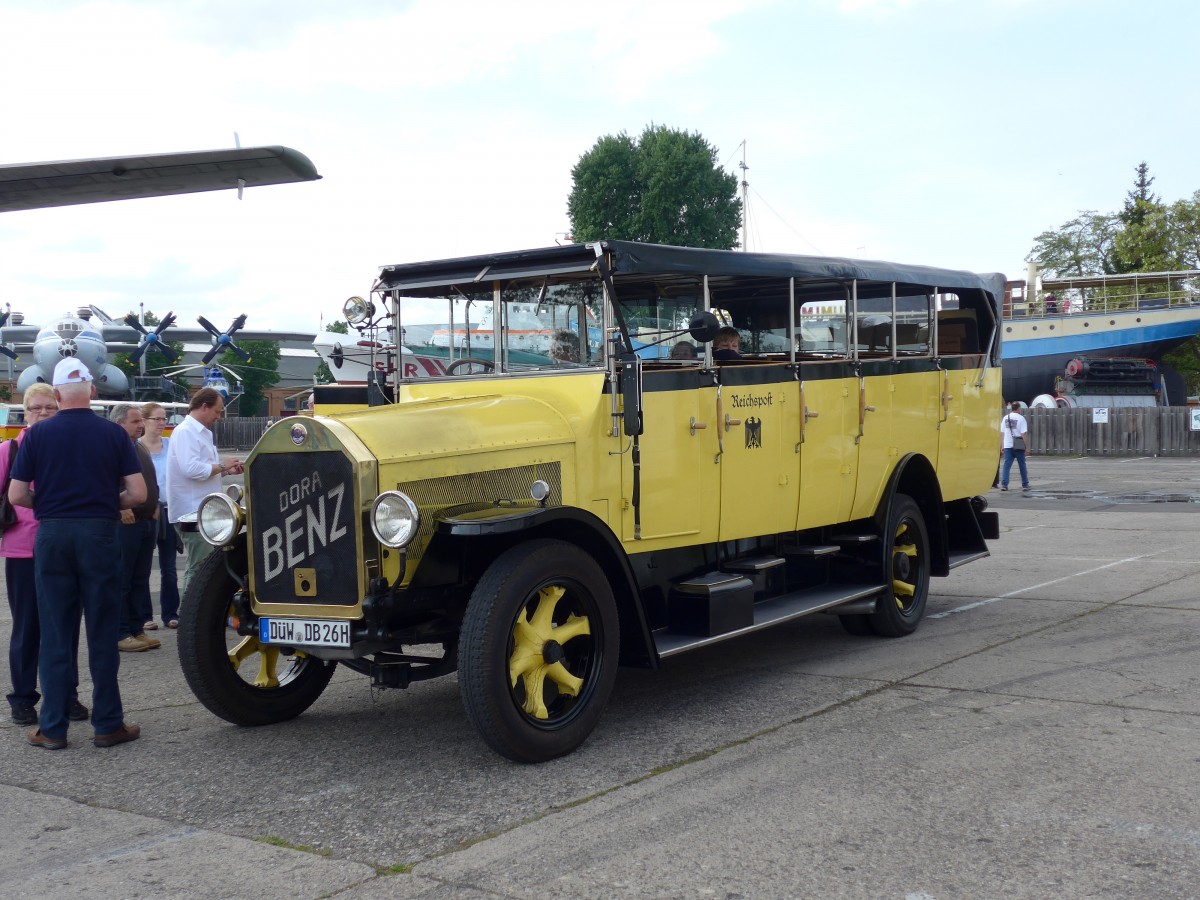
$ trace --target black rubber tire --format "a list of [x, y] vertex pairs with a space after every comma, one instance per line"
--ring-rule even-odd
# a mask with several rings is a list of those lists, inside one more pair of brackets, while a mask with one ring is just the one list
[[838, 615], [840, 624], [847, 633], [857, 636], [865, 636], [874, 634], [874, 630], [871, 623], [869, 614], [856, 614], [852, 615]]
[[[238, 586], [226, 567], [226, 558], [235, 571], [246, 572], [247, 556], [244, 544], [229, 552], [215, 551], [201, 564], [181, 601], [177, 644], [181, 667], [190, 688], [203, 705], [220, 718], [238, 725], [255, 726], [277, 723], [295, 718], [312, 705], [325, 689], [336, 669], [336, 662], [328, 663], [305, 654], [279, 659], [287, 665], [278, 673], [279, 687], [258, 687], [244, 678], [229, 660], [229, 643], [241, 641], [227, 625], [233, 596]], [[253, 668], [251, 660], [245, 660], [241, 669]]]
[[[459, 686], [466, 714], [485, 742], [499, 754], [521, 763], [541, 762], [567, 754], [583, 743], [597, 724], [615, 682], [619, 644], [619, 622], [611, 588], [601, 567], [579, 547], [563, 541], [540, 539], [510, 548], [494, 560], [477, 584], [468, 604], [459, 641]], [[551, 630], [563, 627], [570, 615], [587, 619], [589, 631], [558, 643], [551, 638], [542, 644], [526, 643], [536, 664], [545, 665], [561, 654], [563, 667], [582, 682], [575, 697], [561, 692], [552, 677], [543, 680], [541, 693], [546, 713], [545, 719], [525, 710], [526, 677], [518, 675], [514, 686], [509, 673], [520, 620], [548, 601], [552, 603]], [[553, 600], [554, 590], [561, 588], [564, 594]], [[545, 588], [551, 597], [539, 594]]]
[[[896, 494], [892, 501], [887, 531], [883, 537], [890, 547], [888, 562], [889, 586], [877, 603], [877, 610], [869, 616], [872, 628], [879, 635], [889, 637], [905, 636], [916, 630], [925, 611], [931, 579], [931, 562], [929, 542], [924, 518], [916, 502], [905, 494]], [[895, 590], [891, 587], [896, 581], [912, 585], [912, 595]]]

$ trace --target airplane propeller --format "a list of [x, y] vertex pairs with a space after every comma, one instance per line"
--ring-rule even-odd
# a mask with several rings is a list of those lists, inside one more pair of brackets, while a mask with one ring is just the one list
[[[0, 344], [0, 355], [3, 355], [15, 360], [19, 358], [13, 350], [6, 346]], [[0, 314], [0, 328], [2, 328], [8, 321], [10, 313], [7, 310]]]
[[137, 362], [146, 351], [152, 348], [157, 349], [167, 357], [169, 362], [176, 362], [180, 355], [178, 351], [168, 345], [162, 337], [163, 332], [175, 322], [177, 317], [170, 311], [159, 323], [152, 332], [147, 332], [136, 316], [131, 313], [125, 317], [124, 323], [140, 332], [143, 336], [138, 345], [129, 355], [130, 362]]
[[214, 338], [213, 346], [202, 358], [203, 364], [208, 364], [220, 352], [228, 350], [233, 352], [246, 363], [251, 361], [250, 354], [243, 350], [234, 343], [233, 336], [237, 331], [243, 327], [247, 319], [246, 313], [235, 319], [227, 331], [221, 332], [206, 319], [202, 316], [198, 317], [198, 321]]

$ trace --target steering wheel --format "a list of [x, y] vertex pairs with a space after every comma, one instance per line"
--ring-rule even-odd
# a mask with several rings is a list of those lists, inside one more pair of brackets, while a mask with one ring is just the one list
[[[459, 374], [476, 374], [480, 371], [487, 372], [493, 371], [495, 367], [494, 361], [475, 357], [462, 357], [449, 364], [446, 369], [446, 375]], [[479, 367], [478, 371], [473, 367]]]

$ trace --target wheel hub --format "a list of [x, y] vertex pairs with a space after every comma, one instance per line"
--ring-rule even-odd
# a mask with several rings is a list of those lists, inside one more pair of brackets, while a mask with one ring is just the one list
[[551, 665], [560, 662], [566, 657], [562, 646], [556, 640], [550, 639], [544, 644], [542, 650], [542, 655], [545, 663]]

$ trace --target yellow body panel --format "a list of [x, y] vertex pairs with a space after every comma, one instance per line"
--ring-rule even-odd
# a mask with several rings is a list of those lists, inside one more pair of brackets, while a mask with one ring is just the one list
[[[979, 388], [980, 369], [914, 371], [859, 377], [830, 377], [805, 363], [787, 370], [801, 378], [767, 383], [780, 364], [763, 363], [764, 383], [716, 386], [721, 371], [659, 371], [649, 366], [644, 374], [644, 433], [636, 440], [614, 434], [613, 403], [602, 371], [513, 378], [454, 379], [401, 384], [395, 404], [376, 407], [323, 407], [317, 417], [283, 421], [269, 431], [254, 454], [296, 449], [288, 439], [288, 422], [304, 421], [318, 424], [310, 449], [343, 446], [359, 463], [369, 462], [369, 483], [362, 481], [355, 499], [364, 515], [378, 492], [396, 488], [416, 496], [424, 530], [407, 552], [405, 572], [400, 572], [401, 555], [385, 548], [363, 554], [369, 569], [391, 582], [410, 583], [437, 517], [463, 503], [528, 502], [533, 481], [544, 480], [552, 486], [551, 504], [585, 509], [604, 522], [630, 555], [827, 526], [875, 515], [890, 477], [904, 455], [922, 454], [937, 471], [944, 501], [986, 492], [995, 470], [997, 439], [993, 421], [1000, 390], [1000, 371], [989, 370]], [[304, 605], [308, 614], [347, 615], [354, 610]], [[635, 506], [635, 467], [639, 470], [640, 504]], [[758, 367], [749, 367], [742, 379], [753, 382]], [[367, 529], [363, 547], [376, 546]], [[267, 603], [262, 611], [285, 612]]]

